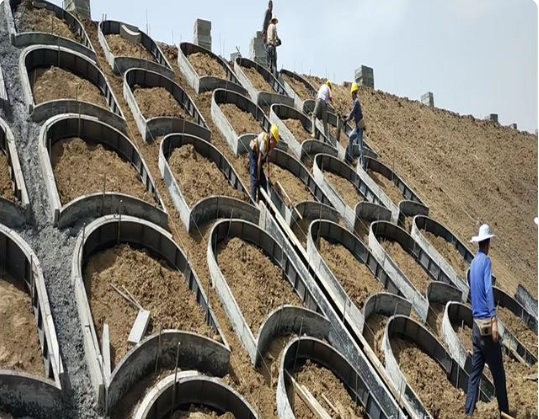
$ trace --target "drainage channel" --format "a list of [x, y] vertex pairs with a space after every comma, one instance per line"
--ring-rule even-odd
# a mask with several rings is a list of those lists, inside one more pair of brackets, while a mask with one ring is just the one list
[[[64, 371], [49, 301], [40, 262], [28, 245], [17, 233], [0, 224], [0, 265], [1, 281], [12, 282], [19, 291], [28, 294], [37, 331], [33, 336], [38, 339], [43, 361], [43, 376], [21, 370], [24, 357], [21, 346], [14, 350], [19, 354], [19, 367], [13, 369], [4, 366], [0, 371], [0, 406], [17, 417], [27, 416], [45, 418], [55, 418], [60, 416], [63, 409], [63, 401]], [[12, 319], [5, 319], [4, 331], [10, 330], [10, 322], [22, 322], [17, 328], [25, 326], [24, 318], [14, 312]], [[7, 336], [3, 348], [3, 361], [9, 360], [10, 356], [8, 342], [11, 336]], [[13, 292], [4, 289], [7, 306], [14, 304], [15, 298]], [[28, 333], [27, 342], [18, 342], [25, 348], [25, 355], [32, 339], [32, 333]], [[27, 312], [29, 307], [20, 307], [20, 312]], [[4, 312], [13, 308], [3, 307]]]
[[[126, 70], [124, 77], [124, 97], [134, 117], [137, 126], [144, 140], [148, 142], [153, 141], [158, 137], [173, 133], [183, 133], [193, 135], [210, 141], [211, 133], [202, 115], [188, 94], [176, 83], [171, 79], [159, 73], [138, 68]], [[168, 116], [171, 109], [162, 109], [168, 115], [158, 114], [149, 114], [150, 110], [142, 109], [135, 96], [136, 89], [154, 89], [163, 87], [172, 97], [187, 115], [186, 117], [179, 116]], [[186, 118], [192, 118], [193, 122], [186, 120]]]
[[[237, 57], [234, 63], [234, 70], [238, 79], [243, 87], [247, 90], [253, 102], [260, 106], [269, 106], [273, 104], [285, 104], [289, 106], [294, 106], [294, 99], [288, 96], [284, 88], [274, 76], [264, 67], [246, 58]], [[249, 75], [251, 73], [257, 80], [253, 80]]]
[[[18, 8], [25, 6], [21, 0], [10, 0], [4, 2], [6, 21], [12, 44], [18, 48], [34, 45], [52, 45], [56, 47], [64, 47], [84, 55], [95, 62], [96, 60], [96, 53], [83, 26], [76, 17], [62, 8], [45, 0], [32, 1], [32, 9], [45, 9], [68, 25], [74, 34], [80, 38], [80, 42], [65, 37], [54, 34], [54, 32], [48, 33], [38, 31], [21, 29], [18, 28], [14, 18]], [[32, 13], [32, 10], [27, 10], [21, 13]]]
[[[219, 56], [201, 46], [190, 43], [182, 42], [178, 49], [178, 65], [183, 75], [186, 79], [188, 83], [195, 91], [198, 94], [217, 89], [223, 89], [233, 91], [242, 95], [247, 95], [247, 91], [240, 83], [235, 74], [226, 61]], [[226, 77], [219, 77], [213, 74], [200, 74], [193, 65], [188, 57], [192, 54], [201, 54], [206, 56], [223, 69]]]
[[[164, 205], [145, 162], [134, 144], [122, 133], [111, 126], [84, 115], [67, 114], [54, 117], [46, 121], [42, 126], [39, 141], [39, 155], [44, 179], [48, 193], [52, 212], [54, 225], [63, 228], [75, 225], [85, 218], [94, 218], [98, 215], [121, 213], [123, 215], [131, 215], [147, 219], [161, 226], [166, 228], [168, 216], [164, 209]], [[145, 189], [155, 201], [156, 205], [133, 196], [106, 190], [106, 178], [105, 176], [103, 190], [79, 197], [65, 204], [61, 200], [52, 164], [53, 158], [51, 151], [55, 144], [65, 139], [77, 137], [86, 142], [100, 144], [112, 150], [136, 169]]]
[[181, 189], [175, 176], [170, 167], [169, 160], [175, 150], [187, 145], [192, 145], [198, 154], [215, 164], [230, 186], [241, 194], [249, 197], [249, 192], [245, 187], [230, 163], [218, 149], [208, 142], [194, 136], [179, 134], [170, 134], [163, 139], [160, 146], [159, 166], [162, 177], [167, 185], [175, 207], [178, 211], [182, 222], [189, 232], [210, 220], [222, 217], [233, 218], [241, 218], [258, 224], [259, 212], [252, 204], [251, 200], [246, 201], [224, 196], [211, 196], [203, 198], [190, 205]]
[[534, 316], [537, 321], [538, 317], [538, 301], [531, 294], [526, 288], [519, 284], [515, 296], [516, 301], [520, 303], [530, 314]]
[[294, 100], [294, 107], [300, 111], [303, 111], [305, 102], [311, 100], [316, 96], [317, 92], [315, 88], [310, 83], [297, 73], [282, 68], [279, 73], [279, 80], [288, 96]]
[[[142, 378], [161, 369], [174, 368], [178, 358], [180, 361], [179, 366], [184, 369], [194, 369], [220, 376], [227, 375], [230, 356], [230, 350], [223, 333], [209, 304], [208, 299], [196, 274], [190, 265], [184, 252], [174, 241], [170, 234], [156, 225], [130, 216], [104, 216], [94, 221], [80, 233], [75, 246], [72, 264], [72, 275], [81, 326], [84, 331], [84, 346], [91, 379], [99, 404], [105, 413], [110, 413], [121, 398]], [[99, 342], [97, 336], [82, 271], [91, 255], [104, 249], [114, 247], [121, 243], [144, 248], [164, 261], [183, 275], [188, 286], [205, 314], [205, 321], [222, 343], [196, 333], [178, 330], [164, 330], [145, 337], [144, 332], [140, 334], [141, 340], [128, 351], [115, 368], [111, 372], [111, 360], [108, 345]]]
[[[157, 72], [171, 79], [174, 79], [174, 72], [170, 64], [161, 50], [155, 41], [145, 33], [141, 31], [136, 27], [118, 21], [106, 20], [100, 22], [98, 26], [98, 37], [107, 61], [114, 72], [118, 74], [121, 74], [132, 68], [139, 68]], [[117, 56], [114, 52], [107, 38], [109, 36], [118, 36], [127, 43], [132, 45], [134, 49], [138, 46], [145, 54], [144, 55], [147, 59], [130, 56]]]
[[[382, 419], [388, 418], [379, 402], [370, 392], [360, 371], [353, 367], [342, 354], [321, 340], [307, 337], [300, 337], [292, 340], [286, 347], [279, 369], [279, 379], [277, 387], [277, 407], [279, 418], [283, 419], [294, 418], [299, 408], [298, 397], [309, 400], [325, 413], [321, 417], [333, 417], [336, 413], [338, 417], [347, 417], [350, 413], [349, 409], [363, 417]], [[324, 376], [328, 375], [332, 383], [325, 381], [321, 384], [322, 377], [319, 375], [314, 377], [305, 375], [306, 381], [301, 380], [303, 371], [313, 367]], [[329, 400], [323, 392], [331, 389], [330, 397], [335, 397], [340, 400]], [[339, 389], [328, 387], [332, 384], [343, 387], [339, 394], [334, 394]], [[314, 394], [311, 393], [311, 388], [315, 389]], [[342, 404], [348, 405], [348, 409]]]
[[[97, 118], [123, 132], [126, 128], [126, 121], [112, 90], [104, 75], [92, 60], [83, 55], [65, 48], [49, 46], [36, 45], [25, 48], [19, 57], [19, 71], [24, 97], [33, 121], [41, 122], [53, 116], [66, 113], [84, 114]], [[35, 95], [36, 73], [39, 69], [52, 69], [56, 67], [67, 71], [80, 78], [90, 81], [100, 92], [109, 108], [105, 108], [93, 103], [77, 100], [77, 96], [71, 99], [61, 98], [50, 100], [40, 103], [36, 103]]]
[[3, 224], [11, 228], [24, 227], [26, 224], [31, 222], [31, 213], [28, 195], [24, 179], [21, 168], [13, 134], [6, 122], [0, 118], [0, 153], [6, 154], [7, 164], [11, 180], [13, 196], [9, 197], [4, 196], [0, 196], [0, 219], [2, 219]]

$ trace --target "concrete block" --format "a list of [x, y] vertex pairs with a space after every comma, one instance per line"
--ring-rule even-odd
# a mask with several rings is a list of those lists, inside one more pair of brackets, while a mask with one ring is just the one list
[[434, 97], [432, 92], [427, 92], [421, 96], [421, 103], [427, 106], [434, 107]]
[[237, 57], [241, 57], [241, 54], [239, 52], [235, 52], [231, 54], [230, 55], [230, 61], [234, 62]]
[[202, 19], [196, 19], [195, 23], [194, 24], [194, 31], [203, 31], [210, 32], [212, 28], [212, 24], [211, 21], [206, 20]]
[[518, 127], [517, 123], [513, 123], [509, 125], [510, 127], [511, 128], [517, 130], [518, 128]]
[[128, 339], [128, 343], [134, 345], [138, 344], [141, 341], [145, 334], [150, 320], [150, 311], [141, 309], [139, 311], [132, 328], [129, 335]]
[[86, 19], [91, 19], [91, 15], [90, 0], [65, 0], [65, 9], [69, 12], [80, 16]]
[[372, 88], [374, 88], [374, 72], [372, 68], [363, 65], [361, 66], [355, 70], [355, 80], [358, 84]]
[[137, 44], [140, 43], [141, 39], [141, 33], [136, 29], [127, 27], [124, 23], [120, 27], [120, 33], [121, 37], [133, 44]]
[[485, 117], [485, 120], [497, 123], [499, 122], [498, 118], [498, 114], [490, 114]]

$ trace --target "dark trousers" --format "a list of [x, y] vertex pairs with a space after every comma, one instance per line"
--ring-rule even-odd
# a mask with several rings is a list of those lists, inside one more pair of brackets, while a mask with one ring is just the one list
[[260, 172], [260, 180], [257, 179], [258, 173], [258, 158], [257, 153], [250, 149], [249, 156], [249, 169], [251, 184], [251, 196], [254, 201], [257, 202], [257, 192], [260, 186], [266, 190], [267, 190], [267, 182], [264, 171], [263, 164]]
[[359, 149], [359, 161], [362, 168], [364, 166], [363, 147], [363, 131], [359, 126], [355, 130], [350, 133], [349, 140], [349, 144], [346, 150], [345, 160], [349, 162], [352, 162], [354, 158], [354, 145], [357, 145]]
[[478, 328], [474, 321], [473, 328], [473, 349], [472, 366], [468, 384], [468, 388], [465, 409], [466, 415], [470, 416], [473, 414], [479, 395], [479, 387], [485, 363], [488, 365], [493, 376], [495, 389], [499, 410], [508, 414], [508, 402], [506, 386], [506, 378], [504, 369], [500, 342], [494, 343], [491, 336], [481, 336]]

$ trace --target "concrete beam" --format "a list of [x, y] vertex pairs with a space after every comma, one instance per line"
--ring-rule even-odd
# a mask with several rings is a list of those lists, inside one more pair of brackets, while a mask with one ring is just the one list
[[6, 112], [9, 105], [9, 100], [8, 98], [4, 80], [1, 65], [0, 67], [0, 109], [4, 110], [4, 112]]
[[363, 65], [355, 70], [354, 78], [357, 83], [363, 86], [369, 87], [374, 89], [374, 73], [373, 68]]
[[421, 102], [422, 104], [430, 107], [434, 107], [434, 96], [432, 92], [426, 92], [425, 94], [421, 95]]
[[531, 294], [526, 288], [519, 284], [515, 296], [516, 301], [520, 303], [524, 308], [528, 312], [535, 317], [536, 321], [538, 317], [538, 301]]
[[[295, 108], [302, 112], [304, 108], [304, 104], [306, 100], [312, 100], [316, 96], [317, 92], [315, 88], [304, 78], [298, 74], [294, 72], [285, 69], [281, 69], [279, 73], [279, 81], [282, 85], [286, 91], [287, 95], [294, 99]], [[292, 86], [284, 79], [283, 74], [291, 78], [304, 85], [309, 92], [310, 98], [303, 99], [297, 94]]]
[[490, 114], [484, 117], [485, 120], [490, 121], [496, 123], [500, 122], [499, 121], [498, 118], [498, 114]]

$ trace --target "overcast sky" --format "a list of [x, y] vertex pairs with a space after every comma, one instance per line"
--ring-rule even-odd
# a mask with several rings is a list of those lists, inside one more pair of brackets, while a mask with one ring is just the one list
[[[374, 68], [375, 88], [416, 100], [427, 91], [433, 91], [436, 106], [479, 117], [496, 112], [502, 124], [517, 122], [519, 127], [533, 132], [537, 127], [538, 56], [537, 7], [532, 0], [319, 0], [306, 1], [274, 0], [274, 12], [279, 18], [278, 32], [284, 44], [279, 49], [279, 67], [328, 77], [338, 82], [353, 79], [355, 68], [363, 64]], [[190, 1], [168, 0], [91, 0], [92, 18], [98, 21], [105, 12], [108, 19], [121, 20], [138, 26], [144, 30], [148, 21], [151, 35], [158, 40], [167, 42], [192, 41], [193, 24], [196, 18], [212, 20], [213, 51], [228, 57], [237, 45], [244, 56], [248, 56], [250, 40], [261, 27], [267, 0], [202, 0]]]

